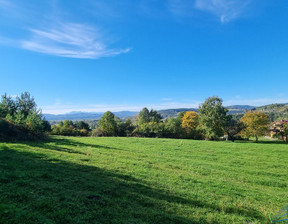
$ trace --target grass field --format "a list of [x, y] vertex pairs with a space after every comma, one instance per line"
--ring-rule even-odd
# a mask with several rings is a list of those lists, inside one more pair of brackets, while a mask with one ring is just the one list
[[32, 142], [0, 143], [0, 224], [22, 223], [49, 223], [97, 223], [101, 224], [110, 223], [152, 223], [157, 224], [176, 223], [269, 223], [268, 217], [270, 212], [275, 212], [288, 203], [288, 182], [287, 178], [288, 144], [268, 142], [257, 143], [239, 142], [214, 142], [187, 140], [136, 138], [92, 138], [54, 137], [46, 141]]

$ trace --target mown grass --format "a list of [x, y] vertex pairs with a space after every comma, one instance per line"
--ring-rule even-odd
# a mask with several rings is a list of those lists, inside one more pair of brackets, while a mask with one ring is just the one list
[[97, 223], [101, 224], [110, 223], [152, 223], [156, 224], [179, 223], [269, 223], [269, 212], [275, 212], [288, 203], [287, 178], [288, 145], [280, 142], [273, 143], [268, 141], [260, 143], [240, 142], [214, 142], [187, 140], [130, 138], [92, 138], [54, 137], [47, 141], [31, 142], [0, 143], [0, 223], [46, 223]]

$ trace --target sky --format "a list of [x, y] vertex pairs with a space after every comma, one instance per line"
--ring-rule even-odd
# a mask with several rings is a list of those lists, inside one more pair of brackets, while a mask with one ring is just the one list
[[59, 114], [75, 111], [103, 112], [108, 110], [116, 112], [125, 110], [138, 111], [144, 107], [157, 109], [198, 107], [209, 96], [218, 96], [223, 99], [223, 105], [251, 105], [256, 106], [274, 103], [288, 103], [288, 0], [103, 0], [24, 0], [0, 0], [0, 94], [6, 93], [14, 98], [27, 90], [34, 97], [37, 104], [44, 113]]

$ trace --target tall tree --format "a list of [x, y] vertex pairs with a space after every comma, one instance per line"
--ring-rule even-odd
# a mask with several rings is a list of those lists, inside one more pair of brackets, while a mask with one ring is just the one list
[[8, 115], [12, 116], [13, 117], [15, 115], [16, 111], [16, 104], [13, 100], [12, 97], [8, 96], [5, 92], [5, 94], [1, 96], [0, 109], [0, 118], [4, 118]]
[[115, 136], [117, 133], [117, 124], [115, 119], [115, 115], [112, 112], [108, 111], [107, 112], [106, 111], [100, 119], [99, 118], [98, 124], [102, 131], [105, 136]]
[[222, 104], [223, 100], [216, 96], [212, 97], [207, 98], [204, 103], [200, 105], [199, 110], [199, 124], [204, 133], [206, 138], [209, 139], [216, 140], [220, 137], [224, 135], [224, 129], [227, 123], [230, 118], [231, 117], [227, 115], [228, 110]]
[[149, 111], [145, 106], [140, 112], [138, 116], [138, 121], [139, 125], [150, 122], [150, 113]]
[[19, 96], [21, 97], [17, 96], [16, 100], [17, 112], [19, 112], [25, 116], [25, 118], [27, 117], [29, 113], [40, 113], [40, 110], [37, 110], [37, 106], [33, 97], [30, 96], [30, 93], [26, 92], [23, 93]]
[[146, 107], [144, 108], [140, 111], [140, 112], [138, 116], [138, 124], [141, 125], [145, 123], [154, 122], [159, 123], [161, 120], [162, 119], [161, 114], [160, 114], [155, 110], [151, 109], [150, 112]]
[[242, 130], [241, 135], [248, 138], [251, 137], [251, 136], [256, 138], [256, 142], [258, 142], [258, 137], [261, 136], [265, 135], [268, 130], [268, 123], [269, 123], [267, 115], [259, 111], [249, 111], [244, 114], [240, 121], [244, 124], [245, 128]]

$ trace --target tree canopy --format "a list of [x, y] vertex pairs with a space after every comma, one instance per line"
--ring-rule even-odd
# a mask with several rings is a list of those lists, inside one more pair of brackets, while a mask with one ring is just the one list
[[106, 136], [115, 136], [117, 133], [117, 128], [116, 117], [112, 112], [108, 111], [106, 112], [105, 112], [103, 116], [99, 119], [98, 123], [99, 127], [102, 131], [105, 137]]
[[258, 141], [258, 137], [264, 135], [268, 130], [268, 123], [269, 123], [267, 115], [259, 111], [249, 111], [244, 114], [240, 121], [244, 124], [244, 128], [241, 133], [242, 136], [247, 138], [251, 137], [251, 136], [256, 138], [256, 142]]
[[[50, 125], [42, 116], [41, 110], [38, 109], [33, 97], [32, 98], [28, 92], [24, 92], [19, 96], [17, 96], [15, 100], [11, 97], [6, 94], [2, 95], [0, 105], [0, 116], [2, 128], [1, 129], [0, 137], [5, 138], [36, 138], [43, 137], [45, 132], [50, 131]], [[4, 125], [7, 128], [3, 128]]]
[[204, 103], [199, 106], [199, 122], [200, 126], [204, 133], [206, 138], [209, 139], [217, 139], [222, 136], [224, 135], [224, 130], [225, 126], [230, 118], [231, 117], [227, 115], [228, 110], [222, 104], [223, 100], [216, 96], [212, 97], [207, 98]]

